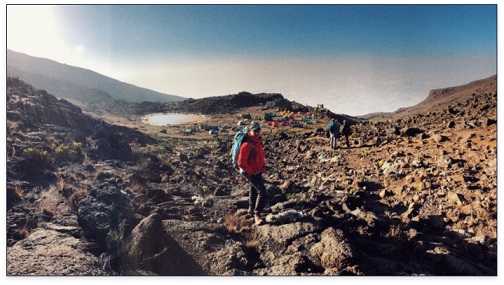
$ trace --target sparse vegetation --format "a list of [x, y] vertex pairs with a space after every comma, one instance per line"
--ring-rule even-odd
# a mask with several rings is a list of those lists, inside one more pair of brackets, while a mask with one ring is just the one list
[[289, 192], [290, 193], [286, 193], [285, 196], [287, 200], [295, 200], [298, 195], [297, 193]]
[[36, 165], [42, 167], [49, 165], [51, 163], [51, 159], [50, 155], [48, 151], [43, 149], [29, 147], [25, 149], [24, 149], [22, 153], [22, 157], [24, 157], [27, 161], [27, 165], [31, 165], [34, 166]]
[[54, 154], [54, 159], [59, 162], [73, 161], [77, 161], [83, 158], [82, 145], [81, 143], [77, 142], [74, 141], [69, 143], [63, 144], [58, 145], [54, 144], [51, 145], [51, 148]]
[[73, 209], [77, 209], [77, 206], [78, 202], [87, 196], [87, 191], [83, 189], [81, 189], [74, 191], [69, 198], [70, 204]]
[[389, 227], [389, 231], [384, 235], [385, 238], [389, 238], [400, 239], [404, 238], [404, 230], [401, 225], [392, 225]]
[[233, 233], [240, 233], [245, 230], [249, 230], [249, 224], [245, 218], [245, 217], [237, 213], [230, 213], [225, 216], [224, 222], [223, 220], [223, 225], [227, 228], [228, 232]]
[[106, 240], [106, 244], [107, 252], [114, 255], [118, 253], [121, 249], [124, 243], [122, 235], [121, 235], [115, 230], [111, 230], [107, 233]]
[[7, 207], [10, 208], [21, 201], [22, 200], [22, 196], [21, 185], [18, 183], [13, 184], [15, 185], [8, 185], [7, 188]]
[[109, 179], [113, 177], [113, 174], [111, 172], [107, 171], [102, 171], [98, 172], [96, 176], [96, 180], [104, 180]]
[[24, 239], [28, 236], [29, 232], [27, 225], [22, 226], [20, 229], [19, 229], [17, 233], [18, 237], [18, 239]]
[[253, 249], [257, 247], [259, 242], [257, 238], [256, 233], [253, 229], [251, 232], [246, 234], [245, 236], [245, 240], [244, 245], [246, 248]]
[[40, 206], [42, 213], [43, 216], [48, 217], [53, 217], [55, 209], [54, 210], [54, 205], [48, 202], [42, 202], [42, 204]]
[[160, 161], [165, 162], [171, 157], [171, 148], [169, 147], [164, 143], [159, 143], [155, 145], [147, 144], [149, 145], [141, 146], [140, 144], [136, 143], [132, 143], [130, 144], [131, 146], [132, 152], [143, 156], [150, 155], [155, 155]]

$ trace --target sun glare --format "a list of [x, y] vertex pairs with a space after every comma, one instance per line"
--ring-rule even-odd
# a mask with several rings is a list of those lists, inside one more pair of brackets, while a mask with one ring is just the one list
[[53, 17], [52, 6], [10, 5], [7, 7], [7, 48], [17, 51], [29, 53], [33, 55], [43, 56], [54, 53], [54, 43], [60, 42], [57, 33], [57, 26]]
[[59, 23], [54, 12], [54, 6], [46, 5], [7, 5], [7, 48], [11, 50], [28, 54], [34, 56], [48, 58], [64, 63], [71, 64], [77, 64], [80, 56], [82, 56], [86, 50], [85, 46], [78, 44], [70, 44], [65, 42], [60, 35], [59, 30]]

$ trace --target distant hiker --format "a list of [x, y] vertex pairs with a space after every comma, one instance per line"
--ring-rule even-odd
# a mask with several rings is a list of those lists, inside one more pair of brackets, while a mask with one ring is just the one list
[[339, 135], [339, 130], [340, 126], [337, 120], [335, 119], [333, 119], [331, 123], [328, 125], [328, 129], [330, 138], [330, 146], [332, 149], [336, 149], [336, 141]]
[[250, 215], [254, 214], [254, 219], [256, 224], [259, 225], [264, 223], [261, 213], [266, 204], [266, 190], [262, 176], [262, 173], [265, 168], [265, 152], [263, 148], [263, 143], [261, 133], [261, 127], [259, 123], [253, 123], [251, 126], [246, 138], [240, 147], [238, 158], [238, 166], [245, 177], [251, 182], [251, 186], [249, 194], [249, 206], [248, 211]]
[[342, 131], [341, 131], [345, 138], [346, 145], [348, 149], [350, 147], [349, 140], [348, 138], [351, 132], [349, 122], [348, 124], [346, 120], [343, 120]]

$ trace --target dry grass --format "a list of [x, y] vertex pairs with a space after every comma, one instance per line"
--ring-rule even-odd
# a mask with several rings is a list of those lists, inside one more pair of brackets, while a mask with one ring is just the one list
[[63, 177], [60, 177], [58, 181], [58, 188], [59, 192], [62, 196], [67, 198], [71, 196], [74, 192], [74, 188], [69, 185], [68, 185]]
[[258, 241], [256, 236], [255, 231], [250, 232], [252, 233], [247, 234], [244, 242], [244, 246], [249, 249], [256, 248], [258, 245]]
[[89, 158], [87, 153], [85, 151], [84, 153], [83, 156], [84, 154], [82, 165], [88, 166], [86, 165], [92, 164], [91, 160]]
[[73, 192], [73, 194], [69, 197], [70, 205], [73, 209], [77, 209], [77, 206], [78, 202], [87, 196], [87, 192], [85, 189], [81, 189]]
[[247, 221], [244, 216], [243, 216], [236, 213], [232, 214], [227, 214], [224, 220], [223, 224], [227, 229], [230, 233], [240, 233], [245, 230], [249, 230], [249, 226]]
[[67, 197], [65, 198], [71, 197], [71, 196], [74, 192], [75, 191], [73, 187], [66, 185], [62, 188], [59, 188], [59, 191], [63, 197]]
[[9, 208], [13, 206], [22, 200], [22, 192], [21, 187], [19, 184], [15, 184], [14, 187], [8, 186], [7, 189], [7, 204]]
[[[145, 180], [134, 180], [130, 182], [129, 189], [130, 190], [135, 193], [145, 193], [146, 183], [147, 182], [141, 182]], [[164, 192], [168, 194], [166, 190]]]
[[58, 182], [58, 186], [60, 191], [64, 189], [66, 185], [65, 179], [63, 177], [59, 177]]
[[171, 195], [174, 188], [173, 186], [167, 185], [167, 182], [163, 182], [163, 186], [162, 189], [167, 195]]
[[387, 238], [391, 238], [400, 239], [404, 237], [404, 233], [402, 228], [401, 225], [391, 225], [388, 232], [383, 235]]
[[18, 234], [21, 239], [23, 239], [27, 237], [29, 233], [28, 229], [26, 225], [23, 226], [23, 227], [18, 230]]
[[53, 216], [54, 214], [54, 206], [52, 205], [48, 202], [42, 202], [42, 204], [40, 206], [41, 210], [44, 215], [48, 215]]

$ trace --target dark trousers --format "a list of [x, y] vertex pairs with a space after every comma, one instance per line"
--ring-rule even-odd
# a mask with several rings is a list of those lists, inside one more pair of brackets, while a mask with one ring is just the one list
[[347, 148], [350, 147], [348, 136], [348, 134], [344, 134]]
[[254, 214], [260, 214], [264, 208], [266, 204], [267, 195], [266, 190], [262, 176], [262, 172], [258, 174], [250, 176], [251, 188], [249, 194], [249, 206], [254, 212]]

